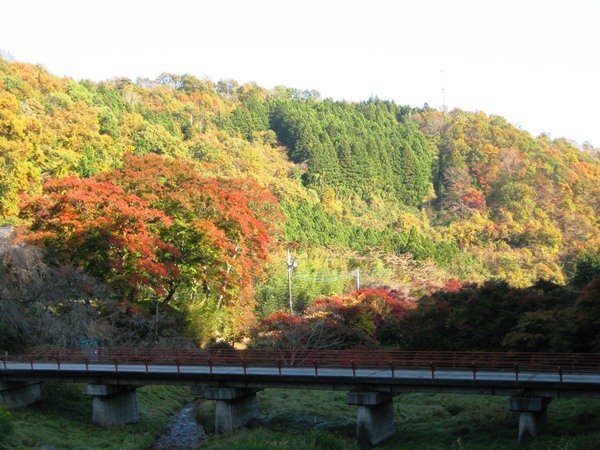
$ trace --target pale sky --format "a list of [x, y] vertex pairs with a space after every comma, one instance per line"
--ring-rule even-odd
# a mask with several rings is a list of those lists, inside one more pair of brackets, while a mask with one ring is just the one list
[[233, 79], [241, 83], [254, 82], [268, 89], [278, 85], [319, 91], [324, 99], [359, 101], [376, 96], [403, 105], [441, 107], [445, 102], [448, 107], [502, 116], [536, 136], [545, 131], [553, 138], [566, 137], [580, 144], [587, 141], [600, 148], [600, 0], [293, 0], [162, 0], [0, 0], [0, 49], [10, 52], [17, 61], [41, 64], [54, 75], [98, 81], [116, 77], [153, 78], [164, 72], [192, 75], [213, 80]]

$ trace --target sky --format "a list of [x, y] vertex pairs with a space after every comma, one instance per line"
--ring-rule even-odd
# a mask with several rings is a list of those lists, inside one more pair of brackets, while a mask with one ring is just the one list
[[224, 1], [186, 0], [0, 0], [0, 48], [19, 61], [42, 65], [54, 75], [98, 81], [120, 77], [153, 79], [162, 73], [188, 74], [213, 80], [232, 79], [241, 84], [253, 82], [268, 89], [278, 86], [319, 91], [322, 98], [360, 102], [375, 96], [401, 105], [457, 108], [501, 116], [535, 136], [542, 133], [600, 147], [600, 0], [228, 0]]

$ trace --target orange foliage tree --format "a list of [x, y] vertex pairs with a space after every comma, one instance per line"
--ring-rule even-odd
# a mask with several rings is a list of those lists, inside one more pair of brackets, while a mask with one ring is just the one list
[[371, 348], [383, 345], [399, 346], [399, 327], [408, 307], [406, 300], [395, 291], [387, 289], [375, 289], [365, 288], [346, 295], [334, 295], [330, 297], [316, 299], [302, 316], [294, 316], [280, 311], [262, 320], [257, 330], [255, 344], [291, 350], [306, 348], [320, 349], [329, 348], [344, 349]]
[[230, 304], [241, 296], [249, 299], [252, 295], [252, 281], [263, 274], [261, 262], [267, 260], [269, 247], [273, 241], [272, 236], [277, 233], [276, 221], [281, 218], [275, 197], [249, 180], [236, 180], [220, 178], [204, 178], [193, 163], [165, 158], [155, 155], [127, 157], [123, 168], [103, 174], [99, 178], [117, 184], [127, 191], [134, 193], [173, 220], [172, 226], [161, 228], [160, 235], [162, 239], [177, 248], [181, 254], [178, 264], [183, 276], [174, 280], [164, 301], [168, 303], [179, 286], [196, 287], [206, 295], [216, 295], [219, 303]]
[[251, 325], [254, 319], [253, 281], [263, 274], [262, 263], [267, 260], [269, 246], [277, 229], [276, 222], [280, 217], [275, 198], [251, 181], [210, 178], [204, 178], [192, 163], [165, 158], [155, 155], [126, 157], [123, 168], [82, 180], [76, 177], [50, 181], [45, 185], [43, 195], [25, 199], [22, 217], [30, 220], [31, 230], [28, 241], [46, 246], [60, 263], [77, 265], [91, 274], [106, 281], [122, 299], [138, 301], [148, 294], [148, 288], [166, 304], [172, 300], [179, 288], [192, 293], [192, 301], [200, 299], [202, 304], [210, 303], [217, 309], [228, 307], [227, 320], [237, 333]]
[[149, 203], [111, 183], [73, 177], [58, 180], [45, 182], [43, 195], [32, 198], [24, 198], [22, 217], [31, 220], [30, 233], [26, 238], [28, 242], [46, 247], [54, 261], [60, 264], [80, 267], [88, 273], [107, 282], [123, 300], [136, 300], [142, 288], [148, 287], [160, 295], [166, 292], [169, 280], [180, 276], [175, 260], [181, 256], [177, 249], [158, 238], [158, 228], [171, 226], [173, 221], [159, 210], [150, 207]]

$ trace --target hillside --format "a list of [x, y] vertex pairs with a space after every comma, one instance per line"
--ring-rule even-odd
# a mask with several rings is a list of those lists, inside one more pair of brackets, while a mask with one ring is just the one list
[[[132, 200], [127, 211], [138, 225], [130, 229], [162, 248], [159, 253], [145, 254], [144, 270], [129, 272], [170, 307], [185, 297], [199, 323], [214, 315], [222, 303], [241, 301], [246, 315], [252, 308], [266, 314], [287, 306], [287, 268], [284, 249], [289, 248], [299, 263], [294, 288], [298, 308], [307, 306], [319, 295], [350, 290], [355, 284], [354, 271], [361, 270], [363, 286], [385, 285], [416, 297], [456, 278], [467, 283], [496, 277], [518, 287], [531, 285], [539, 279], [565, 284], [581, 254], [595, 254], [600, 247], [600, 161], [594, 149], [581, 150], [565, 139], [534, 137], [500, 117], [457, 110], [443, 112], [427, 108], [415, 109], [375, 98], [354, 104], [323, 99], [315, 92], [279, 87], [270, 91], [253, 84], [240, 85], [230, 80], [215, 82], [186, 75], [163, 74], [155, 80], [118, 78], [98, 83], [55, 77], [42, 67], [0, 60], [0, 221], [42, 233], [60, 233], [40, 222], [41, 198], [75, 189], [91, 193], [99, 187], [92, 183], [111, 183], [142, 200]], [[146, 189], [127, 173], [137, 170], [153, 186], [172, 176], [205, 192], [194, 200], [224, 210], [210, 216], [190, 206], [190, 197], [180, 199], [176, 182], [160, 193]], [[246, 204], [249, 210], [224, 227], [230, 252], [226, 253], [221, 234], [193, 235], [190, 226], [207, 220], [224, 225], [230, 208], [240, 212]], [[107, 260], [84, 261], [70, 254], [69, 264], [99, 275], [102, 269], [117, 270]], [[142, 288], [124, 288], [122, 279], [111, 278], [109, 285], [121, 297], [136, 301], [148, 295]], [[215, 250], [195, 253], [195, 260], [173, 266], [184, 245], [201, 245]], [[152, 237], [143, 226], [149, 204], [154, 210], [151, 222], [166, 227]], [[197, 269], [220, 254], [225, 266], [207, 274]], [[164, 173], [148, 173], [152, 154], [162, 157], [153, 163], [156, 171], [164, 163]], [[274, 216], [269, 206], [277, 202], [285, 221]], [[114, 190], [104, 207], [111, 206], [121, 191]], [[212, 298], [211, 314], [198, 298]], [[232, 201], [233, 195], [247, 195], [241, 204]], [[242, 248], [249, 259], [235, 257]], [[267, 223], [260, 236], [251, 233]], [[114, 257], [114, 248], [105, 254]]]

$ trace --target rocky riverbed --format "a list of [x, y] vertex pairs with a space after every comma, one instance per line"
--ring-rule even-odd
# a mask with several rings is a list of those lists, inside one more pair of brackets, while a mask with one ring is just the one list
[[206, 438], [206, 434], [203, 427], [195, 421], [194, 413], [198, 404], [194, 402], [187, 405], [181, 410], [172, 416], [169, 422], [164, 428], [161, 436], [153, 446], [147, 450], [187, 450], [196, 449], [202, 440]]

